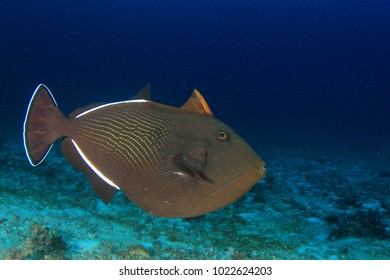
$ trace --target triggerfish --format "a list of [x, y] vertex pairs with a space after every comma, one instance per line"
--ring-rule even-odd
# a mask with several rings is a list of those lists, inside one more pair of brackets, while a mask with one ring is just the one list
[[45, 85], [40, 84], [36, 89], [29, 103], [24, 123], [24, 145], [29, 162], [34, 166], [39, 165], [47, 155], [56, 140], [61, 140], [62, 153], [70, 164], [85, 175], [99, 198], [106, 204], [110, 202], [117, 190], [121, 191], [132, 201], [149, 214], [162, 217], [192, 217], [202, 215], [224, 207], [236, 201], [249, 191], [253, 185], [264, 177], [266, 172], [264, 162], [245, 140], [240, 137], [232, 128], [214, 117], [203, 96], [195, 89], [186, 103], [180, 107], [169, 106], [151, 101], [149, 84], [132, 99], [120, 102], [95, 104], [77, 109], [67, 117], [61, 112], [52, 94]]

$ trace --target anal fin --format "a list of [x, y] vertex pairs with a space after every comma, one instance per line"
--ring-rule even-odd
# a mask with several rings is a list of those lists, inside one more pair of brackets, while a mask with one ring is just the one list
[[71, 165], [76, 169], [84, 174], [88, 179], [93, 189], [100, 199], [106, 204], [110, 202], [115, 194], [116, 188], [108, 184], [97, 175], [87, 164], [82, 158], [77, 151], [70, 139], [71, 138], [64, 138], [61, 144], [62, 152], [64, 156]]

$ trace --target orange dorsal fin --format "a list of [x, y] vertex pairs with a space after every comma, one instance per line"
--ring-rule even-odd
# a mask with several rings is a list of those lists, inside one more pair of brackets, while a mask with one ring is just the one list
[[198, 90], [194, 89], [193, 93], [187, 101], [181, 108], [182, 109], [194, 112], [211, 116], [213, 116], [213, 115], [206, 101], [203, 96], [202, 96]]

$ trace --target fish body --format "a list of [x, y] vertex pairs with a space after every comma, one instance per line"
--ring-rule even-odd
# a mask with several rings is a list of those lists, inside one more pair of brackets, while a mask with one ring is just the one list
[[95, 192], [105, 203], [109, 203], [117, 190], [123, 191], [128, 198], [145, 211], [153, 215], [163, 217], [192, 217], [202, 215], [216, 210], [234, 202], [243, 196], [254, 184], [265, 176], [264, 162], [248, 144], [231, 128], [213, 116], [210, 109], [201, 94], [195, 90], [189, 100], [180, 108], [165, 105], [148, 100], [149, 96], [149, 87], [144, 88], [134, 100], [94, 105], [78, 109], [67, 117], [60, 111], [54, 98], [46, 86], [39, 85], [33, 95], [28, 108], [24, 125], [24, 142], [27, 156], [31, 164], [35, 166], [41, 163], [56, 140], [61, 139], [62, 152], [69, 163], [88, 178]]

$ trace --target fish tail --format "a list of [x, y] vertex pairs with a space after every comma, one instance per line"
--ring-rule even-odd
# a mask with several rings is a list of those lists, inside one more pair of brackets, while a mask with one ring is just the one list
[[24, 139], [24, 145], [27, 157], [31, 165], [35, 166], [40, 164], [45, 158], [49, 152], [54, 142], [59, 138], [63, 136], [63, 129], [65, 122], [67, 119], [59, 109], [55, 100], [49, 89], [44, 85], [40, 83], [33, 94], [29, 104], [25, 118], [23, 135]]

